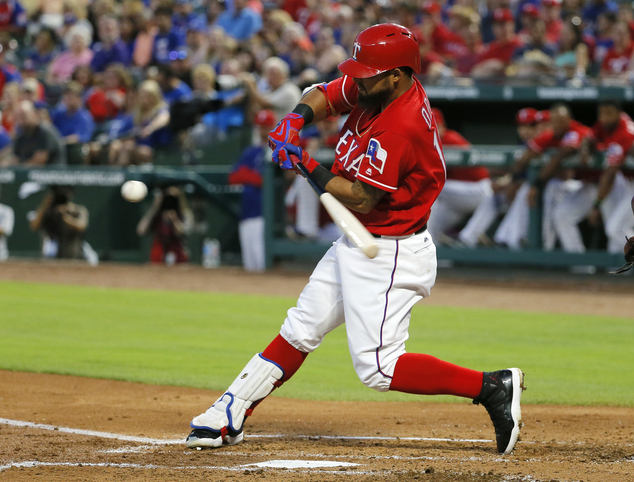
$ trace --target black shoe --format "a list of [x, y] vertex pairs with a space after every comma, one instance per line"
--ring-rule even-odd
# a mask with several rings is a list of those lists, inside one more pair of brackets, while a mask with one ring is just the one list
[[502, 454], [509, 454], [514, 448], [518, 440], [521, 426], [521, 414], [520, 399], [524, 386], [524, 374], [518, 367], [492, 372], [484, 372], [482, 388], [480, 394], [473, 400], [473, 404], [482, 404], [487, 410], [494, 425], [498, 452]]
[[243, 433], [242, 431], [232, 434], [227, 433], [224, 429], [220, 432], [207, 429], [196, 428], [187, 436], [186, 443], [187, 448], [201, 449], [206, 448], [217, 448], [223, 445], [235, 445], [243, 441]]

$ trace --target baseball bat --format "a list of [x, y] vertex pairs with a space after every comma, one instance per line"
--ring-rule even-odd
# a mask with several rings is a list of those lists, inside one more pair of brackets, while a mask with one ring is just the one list
[[296, 166], [299, 171], [303, 174], [313, 189], [319, 197], [319, 199], [335, 223], [342, 229], [344, 233], [368, 258], [372, 259], [378, 254], [378, 247], [374, 238], [358, 219], [339, 201], [331, 194], [326, 191], [300, 161]]

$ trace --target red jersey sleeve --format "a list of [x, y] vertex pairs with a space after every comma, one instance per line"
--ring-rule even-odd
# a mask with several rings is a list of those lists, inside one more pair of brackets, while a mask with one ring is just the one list
[[357, 104], [358, 92], [358, 87], [351, 78], [347, 76], [343, 76], [328, 83], [320, 85], [319, 88], [326, 96], [331, 106], [338, 114], [350, 112]]
[[582, 141], [584, 137], [582, 132], [575, 130], [569, 130], [563, 137], [560, 142], [560, 147], [571, 147], [575, 149], [579, 149]]
[[400, 135], [389, 131], [384, 131], [375, 134], [370, 140], [365, 154], [363, 157], [358, 171], [357, 178], [384, 191], [392, 192], [397, 190], [399, 185], [399, 172], [401, 163], [413, 158], [413, 149], [409, 141]]
[[537, 153], [542, 153], [544, 150], [552, 145], [554, 138], [554, 133], [552, 129], [548, 129], [527, 142], [527, 146], [532, 150]]

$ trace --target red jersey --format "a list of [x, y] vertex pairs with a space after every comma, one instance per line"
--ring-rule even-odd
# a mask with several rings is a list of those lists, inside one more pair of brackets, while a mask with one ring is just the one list
[[522, 46], [521, 40], [517, 37], [513, 37], [509, 42], [501, 43], [497, 41], [493, 41], [488, 44], [479, 56], [477, 62], [481, 62], [485, 60], [493, 59], [497, 59], [507, 64], [510, 62], [515, 51], [518, 47]]
[[625, 72], [628, 68], [631, 55], [634, 48], [634, 45], [631, 43], [623, 52], [617, 53], [613, 47], [607, 50], [600, 69], [604, 72], [612, 74], [617, 74]]
[[563, 22], [559, 19], [554, 21], [546, 24], [546, 32], [545, 37], [547, 41], [553, 43], [557, 44], [559, 42], [560, 38], [561, 31], [563, 27]]
[[604, 129], [601, 124], [597, 122], [594, 126], [589, 137], [591, 141], [597, 143], [598, 147], [606, 151], [606, 156], [605, 160], [606, 166], [622, 166], [628, 153], [634, 142], [634, 122], [626, 113], [622, 113], [616, 127], [611, 131]]
[[431, 208], [443, 187], [446, 179], [446, 167], [435, 119], [426, 94], [420, 82], [414, 78], [412, 86], [382, 111], [378, 107], [372, 111], [357, 104], [358, 87], [347, 75], [325, 85], [323, 89], [336, 113], [351, 113], [340, 132], [332, 172], [352, 182], [357, 179], [385, 192], [383, 198], [369, 214], [354, 213], [370, 232], [380, 235], [402, 236], [416, 232], [427, 222]]
[[546, 130], [527, 142], [528, 147], [535, 152], [541, 153], [548, 148], [554, 148], [571, 147], [576, 149], [580, 148], [583, 139], [591, 134], [591, 128], [571, 119], [569, 130], [559, 137], [556, 136], [552, 128]]
[[[470, 182], [476, 182], [490, 177], [488, 168], [482, 166], [453, 166], [447, 168], [447, 179]], [[460, 134], [457, 131], [446, 129], [444, 134], [441, 138], [442, 146], [449, 146], [462, 147], [466, 148], [472, 145]]]
[[467, 51], [466, 45], [464, 39], [459, 35], [451, 31], [449, 28], [442, 24], [438, 24], [432, 33], [431, 38], [434, 52], [438, 53], [440, 55], [450, 57], [455, 57], [459, 55], [464, 55]]

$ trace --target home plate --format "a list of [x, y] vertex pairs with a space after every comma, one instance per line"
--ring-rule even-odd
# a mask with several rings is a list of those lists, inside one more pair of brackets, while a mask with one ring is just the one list
[[245, 467], [261, 467], [276, 468], [295, 469], [300, 468], [304, 469], [319, 468], [342, 467], [356, 466], [360, 464], [353, 463], [332, 461], [299, 460], [273, 460], [253, 464], [245, 465]]

